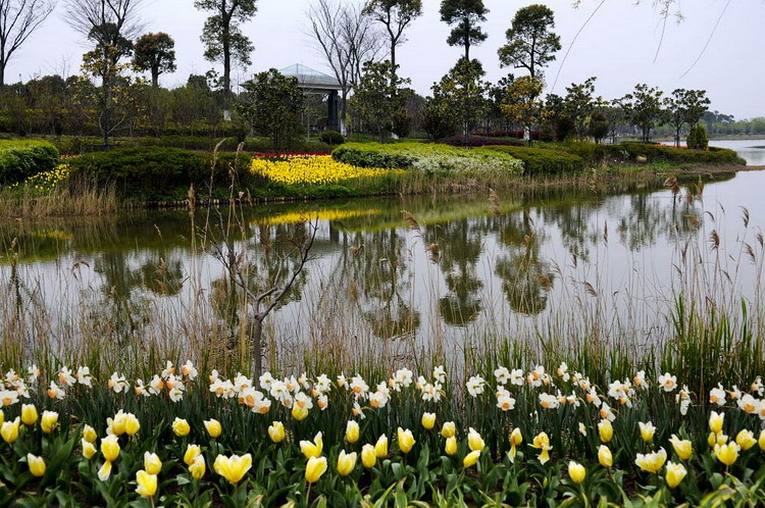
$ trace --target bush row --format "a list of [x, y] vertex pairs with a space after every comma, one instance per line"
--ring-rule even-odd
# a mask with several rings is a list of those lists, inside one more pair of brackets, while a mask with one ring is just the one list
[[582, 171], [585, 166], [583, 159], [576, 155], [559, 150], [539, 148], [504, 146], [489, 146], [486, 148], [508, 154], [524, 162], [524, 174], [530, 175], [547, 174], [558, 174]]
[[707, 150], [693, 150], [662, 145], [649, 144], [637, 142], [623, 142], [615, 145], [586, 143], [567, 143], [559, 148], [581, 157], [586, 163], [592, 163], [604, 160], [633, 161], [643, 156], [647, 162], [660, 162], [725, 165], [732, 164], [745, 164], [744, 160], [738, 157], [737, 153], [733, 150], [711, 147]]
[[55, 146], [48, 142], [35, 140], [0, 140], [0, 185], [6, 185], [16, 183], [36, 174], [54, 169], [58, 161], [59, 153]]
[[350, 143], [341, 146], [333, 151], [334, 160], [361, 167], [373, 167], [406, 169], [413, 168], [427, 173], [474, 172], [488, 172], [492, 171], [518, 173], [523, 172], [523, 162], [508, 154], [483, 148], [468, 149], [439, 144], [411, 143], [382, 144], [374, 143]]
[[520, 146], [524, 146], [525, 142], [521, 140], [506, 140], [494, 138], [469, 136], [470, 137], [458, 137], [446, 138], [438, 140], [437, 143], [460, 147], [481, 147], [491, 145]]
[[211, 153], [203, 153], [173, 148], [147, 147], [131, 147], [79, 156], [69, 161], [73, 183], [83, 181], [101, 186], [114, 186], [119, 195], [126, 197], [140, 197], [148, 200], [165, 198], [169, 196], [182, 197], [192, 183], [198, 188], [205, 188], [211, 181], [214, 187], [226, 187], [230, 180], [230, 169], [234, 169], [237, 177], [242, 184], [252, 183], [256, 177], [250, 172], [251, 158], [248, 154], [220, 153], [215, 156]]

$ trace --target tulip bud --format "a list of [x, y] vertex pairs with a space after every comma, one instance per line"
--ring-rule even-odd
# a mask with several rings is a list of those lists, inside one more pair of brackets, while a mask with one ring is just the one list
[[599, 462], [603, 467], [608, 468], [612, 467], [613, 463], [613, 458], [612, 453], [609, 448], [605, 445], [600, 445], [598, 449], [598, 458]]
[[125, 416], [125, 433], [129, 436], [133, 436], [139, 431], [140, 427], [140, 422], [134, 414], [130, 413]]
[[55, 429], [58, 423], [59, 414], [56, 412], [48, 411], [44, 411], [42, 416], [41, 423], [41, 428], [43, 432], [47, 434], [51, 434]]
[[197, 456], [201, 455], [201, 448], [197, 445], [193, 444], [189, 444], [183, 458], [184, 462], [187, 466], [191, 466], [196, 458]]
[[304, 420], [308, 415], [309, 413], [308, 409], [296, 405], [294, 406], [293, 406], [291, 414], [295, 420], [300, 421]]
[[651, 442], [653, 439], [656, 430], [654, 426], [651, 422], [644, 423], [639, 421], [639, 427], [640, 431], [641, 439], [646, 442]]
[[692, 442], [688, 440], [682, 440], [677, 437], [677, 435], [673, 434], [670, 439], [670, 442], [679, 458], [683, 460], [687, 460], [692, 454]]
[[150, 474], [143, 470], [139, 470], [136, 474], [136, 479], [137, 487], [135, 491], [142, 497], [153, 497], [156, 493], [158, 484], [156, 475]]
[[31, 404], [23, 404], [21, 412], [21, 421], [26, 425], [30, 426], [35, 424], [38, 418], [38, 414], [37, 410], [35, 406]]
[[95, 443], [97, 439], [97, 435], [95, 431], [91, 426], [87, 425], [86, 424], [83, 428], [83, 439], [88, 442], [91, 443]]
[[161, 472], [162, 463], [157, 454], [148, 452], [144, 452], [144, 468], [147, 473], [157, 475]]
[[397, 437], [398, 443], [400, 450], [404, 453], [408, 453], [412, 448], [415, 443], [415, 440], [412, 433], [409, 429], [405, 430], [399, 427], [397, 431]]
[[349, 420], [346, 426], [345, 439], [347, 442], [352, 444], [357, 442], [359, 438], [360, 429], [358, 423], [353, 420]]
[[442, 426], [441, 433], [442, 438], [448, 438], [456, 436], [456, 427], [454, 422], [448, 421], [450, 422], [445, 422]]
[[484, 441], [481, 436], [476, 430], [471, 427], [468, 434], [468, 442], [469, 448], [473, 451], [481, 451], [484, 449], [485, 445]]
[[712, 411], [710, 415], [709, 422], [709, 427], [710, 431], [716, 434], [721, 432], [723, 427], [725, 414], [723, 413], [719, 413]]
[[365, 444], [362, 448], [361, 455], [362, 463], [365, 468], [371, 468], [376, 465], [377, 457], [375, 451], [375, 447], [370, 444]]
[[436, 418], [435, 413], [430, 413], [426, 412], [422, 414], [421, 422], [423, 427], [427, 430], [431, 430], [435, 426]]
[[186, 420], [182, 419], [176, 417], [172, 424], [172, 429], [175, 434], [180, 437], [187, 436], [190, 432], [190, 426]]
[[318, 432], [314, 438], [314, 442], [303, 440], [299, 444], [301, 451], [307, 459], [313, 458], [317, 458], [321, 455], [323, 448], [323, 440], [322, 433]]
[[377, 458], [383, 458], [387, 457], [388, 453], [388, 440], [386, 436], [382, 434], [375, 445], [375, 454]]
[[0, 427], [0, 434], [5, 442], [11, 444], [15, 442], [19, 435], [20, 418], [18, 417], [13, 421], [4, 421]]
[[207, 420], [203, 422], [209, 436], [214, 439], [219, 437], [222, 433], [222, 429], [221, 425], [219, 421], [215, 419]]
[[481, 450], [477, 449], [472, 451], [464, 457], [463, 462], [463, 468], [467, 468], [471, 467], [477, 463], [479, 459], [481, 454]]
[[91, 459], [95, 454], [97, 450], [93, 443], [87, 441], [83, 438], [81, 442], [82, 446], [82, 455], [87, 459]]
[[36, 477], [41, 477], [44, 475], [46, 468], [45, 462], [42, 457], [36, 456], [29, 453], [27, 455], [27, 461], [31, 474]]
[[268, 433], [271, 439], [274, 443], [278, 443], [282, 442], [285, 438], [285, 432], [284, 425], [279, 421], [274, 421], [268, 429]]
[[584, 482], [586, 475], [586, 470], [583, 465], [580, 464], [573, 461], [570, 461], [568, 465], [568, 473], [571, 479], [575, 483], [580, 484]]
[[195, 459], [191, 466], [189, 468], [191, 474], [194, 479], [198, 480], [202, 479], [206, 471], [206, 465], [205, 460], [203, 455], [198, 455]]
[[598, 430], [601, 442], [606, 443], [610, 442], [613, 437], [613, 427], [610, 421], [606, 419], [602, 419], [598, 424]]
[[450, 456], [456, 455], [457, 451], [457, 441], [455, 435], [446, 439], [445, 444], [445, 453]]
[[746, 451], [753, 447], [758, 441], [754, 437], [753, 432], [749, 430], [743, 429], [737, 435], [735, 440], [742, 450]]
[[758, 440], [758, 444], [761, 450], [765, 452], [765, 430], [762, 430], [759, 436]]
[[327, 468], [327, 461], [326, 457], [311, 457], [306, 465], [305, 478], [308, 483], [314, 483], [319, 480], [322, 475], [326, 472]]
[[101, 452], [105, 460], [109, 462], [116, 460], [119, 455], [120, 451], [120, 447], [117, 436], [113, 435], [110, 435], [106, 437], [101, 439]]
[[721, 445], [719, 444], [715, 445], [714, 450], [715, 455], [719, 461], [728, 466], [732, 465], [737, 459], [739, 455], [740, 446], [732, 441], [731, 443]]
[[686, 468], [681, 464], [677, 464], [672, 462], [668, 462], [666, 466], [666, 471], [665, 478], [666, 482], [670, 489], [677, 487], [687, 474]]
[[343, 449], [338, 456], [337, 465], [337, 471], [340, 476], [346, 476], [351, 473], [354, 469], [357, 461], [357, 454], [353, 452], [347, 455]]
[[108, 480], [110, 476], [112, 468], [112, 463], [107, 459], [99, 470], [97, 475], [98, 475], [99, 480], [104, 481]]

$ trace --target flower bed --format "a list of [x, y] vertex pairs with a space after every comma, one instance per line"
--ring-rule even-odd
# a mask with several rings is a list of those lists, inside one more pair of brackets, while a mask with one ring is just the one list
[[96, 379], [87, 367], [61, 369], [46, 380], [34, 365], [22, 376], [11, 370], [4, 374], [0, 459], [0, 503], [92, 505], [239, 506], [251, 505], [348, 506], [369, 503], [406, 505], [415, 501], [446, 506], [481, 505], [488, 502], [518, 505], [565, 502], [570, 507], [640, 498], [655, 505], [746, 500], [758, 505], [763, 499], [765, 431], [760, 431], [765, 413], [763, 382], [756, 378], [748, 392], [716, 386], [703, 396], [692, 394], [667, 372], [651, 381], [642, 370], [630, 380], [617, 380], [601, 388], [563, 363], [552, 374], [539, 365], [528, 371], [499, 367], [486, 377], [476, 374], [463, 383], [452, 382], [440, 366], [425, 378], [404, 367], [382, 379], [325, 375], [276, 378], [267, 372], [255, 380], [241, 374], [229, 379], [214, 371], [202, 377], [190, 361], [178, 367], [168, 362], [165, 369], [148, 380], [128, 379], [116, 372], [107, 379]]
[[399, 170], [376, 168], [362, 168], [334, 160], [328, 155], [305, 156], [301, 155], [291, 155], [280, 159], [256, 158], [252, 160], [252, 173], [267, 178], [273, 181], [291, 185], [300, 184], [318, 185], [325, 184], [332, 184], [354, 179], [365, 178], [373, 178], [394, 173], [403, 173]]

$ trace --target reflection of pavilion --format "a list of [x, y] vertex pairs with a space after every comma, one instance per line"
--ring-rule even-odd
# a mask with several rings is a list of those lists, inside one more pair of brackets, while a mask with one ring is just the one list
[[339, 131], [340, 129], [338, 113], [338, 92], [342, 90], [340, 83], [336, 78], [301, 64], [294, 64], [280, 70], [281, 74], [285, 76], [298, 78], [298, 87], [307, 95], [316, 95], [327, 96], [328, 114], [328, 129]]

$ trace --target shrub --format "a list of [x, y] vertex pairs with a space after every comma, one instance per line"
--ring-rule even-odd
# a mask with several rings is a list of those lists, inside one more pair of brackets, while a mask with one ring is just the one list
[[[508, 131], [484, 131], [474, 132], [473, 135], [479, 137], [501, 137], [523, 139], [524, 137], [524, 130], [510, 130]], [[541, 132], [537, 130], [531, 131], [532, 140], [537, 140], [541, 139]]]
[[46, 141], [30, 140], [0, 140], [0, 185], [13, 184], [24, 180], [29, 177], [39, 173], [53, 170], [57, 165], [59, 153], [54, 145]]
[[154, 199], [182, 195], [193, 182], [198, 188], [205, 186], [212, 180], [214, 186], [227, 186], [229, 181], [229, 169], [235, 166], [240, 183], [246, 184], [250, 178], [251, 157], [246, 154], [218, 153], [213, 167], [213, 154], [196, 152], [173, 148], [147, 147], [130, 147], [80, 156], [69, 161], [73, 180], [92, 182], [100, 186], [114, 185], [118, 193], [124, 196], [136, 196]]
[[322, 132], [319, 136], [319, 141], [328, 145], [339, 145], [345, 142], [345, 138], [340, 132], [332, 130]]
[[705, 127], [702, 124], [698, 123], [693, 126], [689, 133], [687, 140], [687, 146], [689, 149], [704, 150], [708, 150], [708, 139]]
[[509, 154], [523, 161], [524, 165], [524, 174], [536, 175], [539, 174], [558, 174], [576, 172], [580, 171], [584, 169], [584, 160], [580, 157], [576, 155], [557, 150], [538, 148], [522, 147], [500, 146], [490, 146], [486, 148]]
[[520, 141], [504, 140], [500, 139], [488, 138], [470, 136], [468, 137], [455, 137], [439, 139], [437, 143], [458, 147], [482, 147], [491, 145], [520, 146], [524, 146], [526, 142]]
[[338, 161], [351, 165], [361, 167], [393, 168], [404, 169], [412, 167], [415, 159], [403, 153], [396, 153], [396, 151], [384, 148], [386, 146], [375, 143], [347, 143], [335, 149], [332, 153], [333, 158]]
[[727, 149], [715, 148], [711, 148], [707, 151], [699, 150], [692, 150], [661, 145], [656, 145], [634, 142], [624, 142], [618, 145], [612, 145], [612, 147], [623, 151], [629, 154], [632, 159], [642, 156], [647, 158], [648, 162], [663, 161], [677, 163], [702, 164], [720, 164], [724, 165], [733, 164], [745, 164], [745, 161], [739, 157], [735, 151]]

